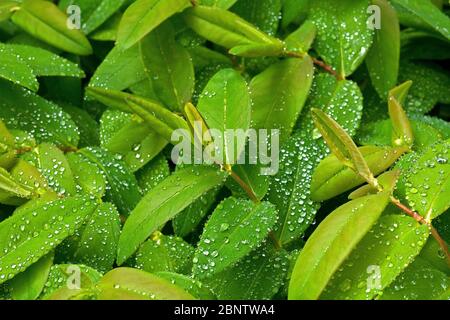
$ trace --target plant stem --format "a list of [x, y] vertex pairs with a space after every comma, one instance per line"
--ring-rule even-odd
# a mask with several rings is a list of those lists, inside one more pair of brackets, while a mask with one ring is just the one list
[[[261, 203], [257, 196], [251, 188], [251, 187], [246, 184], [236, 173], [232, 171], [231, 167], [225, 167], [225, 171], [226, 169], [230, 174], [232, 178], [236, 181], [247, 194], [252, 201], [257, 204]], [[279, 240], [276, 236], [273, 231], [270, 231], [269, 236], [276, 250], [277, 249], [278, 250], [282, 248], [281, 242]]]
[[227, 170], [230, 174], [232, 178], [236, 181], [247, 194], [252, 201], [256, 203], [260, 203], [260, 201], [254, 192], [238, 175], [230, 169], [229, 171]]
[[438, 232], [433, 225], [419, 214], [416, 212], [412, 210], [400, 202], [401, 201], [395, 198], [396, 197], [391, 197], [391, 202], [408, 215], [414, 219], [418, 222], [422, 224], [427, 225], [430, 229], [432, 235], [438, 243], [441, 249], [444, 253], [445, 254], [448, 265], [450, 266], [450, 254], [447, 243], [445, 241], [439, 234]]
[[[314, 64], [322, 68], [323, 70], [337, 78], [339, 80], [343, 80], [342, 76], [337, 73], [333, 68], [332, 66], [326, 64], [325, 62], [318, 59], [310, 56], [311, 59]], [[303, 58], [308, 53], [299, 53], [291, 51], [286, 51], [286, 55], [290, 57]]]

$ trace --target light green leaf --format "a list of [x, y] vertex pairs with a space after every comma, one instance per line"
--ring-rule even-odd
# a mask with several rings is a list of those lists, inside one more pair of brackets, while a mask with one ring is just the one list
[[367, 23], [369, 16], [367, 12], [369, 5], [369, 0], [324, 0], [320, 1], [311, 1], [310, 18], [319, 30], [315, 44], [315, 48], [323, 59], [335, 69], [342, 78], [352, 74], [364, 59], [372, 43], [373, 31], [369, 28]]
[[[66, 298], [70, 298], [80, 293], [80, 290], [84, 290], [88, 291], [94, 288], [94, 285], [102, 278], [102, 274], [90, 267], [84, 265], [64, 264], [56, 264], [51, 266], [49, 274], [42, 293], [39, 298], [41, 300], [60, 300]], [[80, 274], [80, 289], [76, 289], [76, 283], [74, 283], [74, 277], [72, 277], [78, 273], [79, 270]], [[67, 288], [67, 284], [73, 285], [74, 289]], [[61, 290], [64, 290], [65, 297], [61, 297]]]
[[283, 42], [260, 31], [251, 24], [235, 14], [220, 8], [216, 7], [197, 6], [187, 10], [184, 14], [185, 20], [189, 27], [204, 38], [228, 49], [241, 46], [254, 45], [266, 45], [273, 48], [271, 51], [278, 55], [282, 53], [284, 45]]
[[344, 164], [348, 167], [352, 169], [369, 183], [375, 185], [374, 176], [362, 154], [352, 139], [338, 123], [324, 112], [322, 110], [313, 108], [312, 113], [313, 119], [322, 136], [334, 155]]
[[285, 40], [286, 46], [288, 51], [297, 52], [301, 54], [305, 54], [309, 51], [314, 40], [317, 34], [317, 29], [312, 21], [307, 20], [295, 31], [288, 36]]
[[170, 272], [157, 272], [156, 275], [171, 282], [172, 283], [183, 289], [197, 299], [204, 300], [215, 300], [216, 298], [212, 292], [205, 286], [202, 283], [187, 276], [174, 273]]
[[324, 219], [309, 238], [297, 259], [292, 275], [289, 286], [289, 299], [318, 299], [324, 289], [332, 276], [354, 248], [376, 222], [388, 204], [390, 193], [385, 192], [375, 195], [371, 195], [354, 200], [345, 204], [334, 211]]
[[206, 224], [195, 254], [194, 260], [193, 273], [197, 278], [206, 278], [218, 273], [233, 265], [240, 260], [258, 246], [268, 234], [275, 223], [277, 218], [275, 206], [268, 202], [264, 202], [257, 204], [253, 203], [249, 200], [233, 198], [231, 197], [219, 204]]
[[100, 291], [98, 297], [99, 300], [193, 300], [194, 298], [182, 289], [170, 283], [170, 281], [164, 279], [146, 272], [135, 269], [127, 268], [116, 268], [105, 275], [99, 282], [97, 287]]
[[67, 17], [56, 5], [49, 1], [39, 0], [24, 0], [21, 4], [19, 10], [15, 11], [11, 19], [17, 25], [33, 36], [55, 47], [74, 54], [81, 55], [90, 55], [92, 52], [92, 48], [89, 42], [80, 30], [67, 28]]
[[[321, 299], [340, 299], [363, 300], [371, 300], [380, 295], [413, 260], [420, 252], [430, 234], [428, 226], [419, 224], [411, 218], [403, 215], [386, 215], [381, 218], [361, 241], [335, 274], [322, 295]], [[368, 287], [371, 283], [374, 286]]]
[[250, 84], [250, 91], [253, 104], [252, 109], [252, 127], [255, 129], [276, 129], [280, 130], [280, 144], [288, 139], [307, 98], [312, 82], [314, 72], [312, 61], [307, 55], [304, 59], [288, 59], [275, 64], [271, 66], [252, 80]]
[[380, 29], [375, 29], [374, 41], [367, 55], [366, 63], [372, 83], [377, 92], [381, 98], [386, 99], [389, 90], [394, 87], [397, 83], [399, 69], [400, 53], [400, 28], [398, 18], [394, 9], [387, 0], [372, 0], [372, 5], [378, 6], [381, 16]]
[[[220, 136], [214, 137], [216, 152], [215, 159], [224, 164], [235, 164], [245, 147], [247, 132], [250, 126], [251, 114], [251, 103], [249, 90], [245, 81], [238, 72], [231, 69], [223, 69], [212, 78], [207, 85], [200, 96], [198, 104], [198, 109], [206, 123], [209, 129], [217, 131]], [[226, 132], [230, 129], [241, 130], [241, 136], [234, 135], [230, 137]]]
[[128, 7], [123, 16], [119, 28], [117, 38], [117, 42], [121, 48], [126, 49], [130, 48], [164, 21], [176, 13], [182, 11], [191, 5], [190, 0], [138, 0]]
[[[1, 246], [0, 267], [0, 284], [10, 279], [27, 268], [53, 249], [67, 237], [74, 233], [86, 220], [95, 209], [97, 205], [87, 197], [71, 197], [47, 203], [34, 208], [25, 209], [0, 223], [0, 242]], [[30, 224], [25, 223], [26, 219], [30, 221]]]
[[[365, 179], [346, 166], [334, 155], [330, 155], [320, 162], [313, 175], [311, 185], [311, 196], [314, 201], [324, 201], [332, 198], [340, 194], [350, 190], [364, 183]], [[397, 161], [407, 150], [405, 147], [396, 147], [398, 148], [386, 147], [367, 146], [359, 148], [369, 169], [375, 176], [385, 171]]]
[[151, 234], [170, 220], [194, 201], [209, 190], [223, 183], [226, 174], [213, 167], [201, 166], [203, 167], [193, 167], [180, 170], [167, 178], [146, 194], [131, 213], [124, 226], [122, 234], [119, 241], [118, 256], [117, 261], [119, 265], [126, 261]]

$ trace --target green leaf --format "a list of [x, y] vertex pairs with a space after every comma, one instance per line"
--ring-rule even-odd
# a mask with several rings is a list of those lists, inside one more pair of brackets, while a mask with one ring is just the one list
[[19, 10], [15, 11], [11, 19], [15, 24], [19, 26], [31, 35], [55, 47], [74, 54], [81, 55], [88, 55], [92, 54], [92, 48], [89, 42], [80, 30], [67, 28], [67, 16], [59, 10], [57, 6], [51, 2], [42, 0], [24, 0], [21, 4]]
[[381, 297], [382, 300], [448, 300], [450, 293], [450, 279], [446, 274], [436, 269], [424, 260], [418, 258], [415, 262], [408, 267], [396, 280], [389, 288], [387, 288]]
[[201, 283], [199, 281], [195, 280], [190, 277], [170, 272], [157, 272], [156, 275], [171, 282], [172, 283], [183, 289], [197, 299], [204, 300], [215, 300], [216, 298], [212, 292]]
[[291, 137], [281, 150], [280, 161], [280, 168], [278, 174], [272, 178], [267, 199], [277, 207], [279, 219], [274, 229], [274, 234], [283, 246], [292, 242], [300, 238], [313, 221], [320, 204], [311, 199], [311, 181], [314, 169], [318, 165], [323, 153], [323, 148], [315, 142], [312, 138], [299, 133]]
[[0, 43], [0, 77], [7, 80], [11, 81], [17, 84], [25, 87], [33, 91], [37, 91], [39, 87], [39, 84], [35, 76], [33, 71], [27, 63], [20, 56], [18, 57], [14, 50], [10, 47]]
[[117, 209], [111, 203], [104, 203], [99, 205], [84, 225], [71, 237], [65, 240], [58, 249], [58, 254], [63, 256], [64, 261], [79, 264], [85, 264], [92, 267], [101, 272], [105, 272], [111, 270], [115, 261], [121, 225]]
[[201, 3], [205, 6], [209, 6], [218, 7], [223, 9], [227, 9], [233, 6], [238, 0], [202, 0]]
[[[386, 215], [381, 218], [361, 241], [335, 274], [322, 295], [321, 299], [371, 300], [380, 295], [413, 260], [420, 252], [430, 234], [428, 226], [419, 224], [411, 218], [403, 215]], [[374, 284], [379, 280], [378, 286]]]
[[108, 90], [92, 87], [87, 89], [90, 95], [94, 97], [101, 102], [113, 108], [126, 112], [134, 113], [143, 119], [150, 128], [168, 141], [171, 141], [173, 131], [179, 129], [184, 129], [190, 133], [190, 129], [186, 121], [178, 115], [164, 108], [158, 103], [148, 99], [143, 98], [126, 93], [113, 90]]
[[297, 260], [293, 271], [289, 286], [289, 299], [317, 299], [320, 295], [335, 272], [358, 243], [376, 222], [387, 205], [389, 200], [390, 193], [385, 192], [375, 195], [371, 195], [354, 200], [345, 204], [334, 211], [325, 218], [308, 239]]
[[185, 274], [189, 274], [192, 266], [192, 259], [194, 252], [194, 248], [182, 239], [177, 237], [161, 235], [159, 232], [155, 232], [150, 239], [143, 243], [132, 260], [134, 260], [133, 267], [143, 270], [150, 273], [165, 271]]
[[181, 212], [172, 220], [172, 224], [175, 234], [181, 237], [184, 237], [191, 233], [196, 231], [196, 229], [200, 224], [213, 206], [216, 202], [217, 197], [219, 193], [219, 188], [214, 188], [201, 196]]
[[289, 264], [288, 255], [284, 250], [275, 250], [269, 244], [265, 244], [255, 250], [245, 257], [234, 266], [212, 277], [204, 280], [205, 282], [221, 300], [264, 300], [273, 298], [282, 285], [287, 273]]
[[450, 144], [450, 140], [446, 140], [435, 144], [431, 146], [424, 152], [416, 158], [411, 167], [404, 174], [406, 182], [406, 197], [411, 207], [421, 215], [428, 221], [430, 221], [446, 211], [450, 206], [450, 199], [448, 195], [450, 191], [450, 161], [449, 156]]
[[11, 297], [15, 300], [34, 300], [38, 298], [42, 291], [49, 275], [50, 269], [53, 263], [53, 253], [49, 253], [41, 258], [35, 263], [28, 268], [23, 272], [15, 276], [9, 283], [10, 288], [11, 292]]
[[121, 48], [126, 49], [130, 48], [164, 21], [176, 13], [182, 11], [191, 5], [190, 0], [137, 0], [131, 5], [127, 9], [124, 14], [119, 27], [117, 38], [117, 42]]
[[18, 7], [19, 5], [20, 4], [16, 1], [9, 1], [5, 0], [0, 3], [0, 21], [2, 21], [6, 20], [10, 18], [13, 12], [13, 10], [11, 9]]
[[307, 20], [295, 31], [288, 36], [285, 40], [286, 46], [288, 51], [297, 52], [301, 54], [305, 54], [309, 51], [314, 40], [317, 34], [317, 29], [312, 21]]
[[275, 206], [266, 201], [255, 205], [249, 200], [232, 198], [232, 196], [219, 204], [206, 224], [195, 254], [194, 260], [193, 273], [196, 277], [201, 278], [209, 277], [220, 272], [233, 265], [240, 260], [258, 246], [268, 234], [275, 223], [277, 218]]
[[150, 162], [136, 173], [136, 176], [140, 187], [144, 194], [148, 193], [149, 191], [161, 182], [171, 174], [168, 161], [162, 153], [156, 157]]
[[399, 80], [401, 82], [412, 80], [413, 82], [407, 98], [403, 106], [408, 114], [417, 113], [425, 114], [432, 110], [438, 102], [446, 103], [450, 103], [450, 77], [448, 73], [444, 72], [440, 66], [430, 63], [426, 63], [405, 61], [401, 61], [400, 67]]
[[108, 152], [100, 148], [92, 147], [80, 150], [81, 154], [100, 169], [107, 182], [106, 195], [106, 199], [115, 204], [121, 214], [128, 216], [135, 207], [141, 198], [141, 194], [135, 177], [128, 167], [125, 166], [122, 161], [118, 160]]
[[99, 145], [99, 126], [96, 120], [85, 110], [67, 103], [60, 103], [60, 105], [65, 112], [70, 115], [70, 116], [77, 126], [80, 132], [80, 136], [79, 147], [85, 147], [91, 145]]
[[211, 167], [204, 166], [202, 167], [193, 167], [180, 170], [167, 178], [146, 194], [131, 213], [125, 224], [119, 241], [118, 256], [117, 261], [119, 265], [126, 261], [151, 234], [170, 220], [194, 201], [209, 190], [219, 185], [224, 181], [226, 174]]
[[366, 63], [372, 83], [377, 92], [383, 99], [387, 98], [388, 91], [396, 85], [399, 71], [400, 51], [400, 28], [398, 18], [394, 9], [387, 0], [371, 0], [372, 4], [378, 6], [381, 16], [380, 29], [375, 29], [374, 41], [367, 55]]
[[97, 286], [100, 292], [99, 291], [98, 299], [103, 300], [193, 300], [194, 298], [182, 289], [172, 284], [168, 281], [164, 279], [146, 272], [135, 269], [127, 268], [116, 268], [105, 275], [100, 281]]
[[342, 78], [352, 74], [364, 59], [372, 43], [373, 31], [368, 28], [367, 21], [369, 16], [367, 12], [369, 5], [369, 0], [342, 0], [338, 1], [330, 0], [324, 0], [320, 1], [311, 1], [310, 18], [317, 27], [318, 33], [314, 47], [323, 59], [335, 69]]
[[[207, 85], [200, 96], [198, 104], [198, 109], [206, 123], [209, 129], [217, 131], [218, 136], [214, 138], [216, 150], [215, 159], [221, 163], [228, 164], [235, 164], [245, 147], [245, 139], [250, 126], [251, 114], [251, 103], [249, 90], [245, 81], [238, 72], [231, 69], [223, 69], [212, 78]], [[237, 136], [238, 132], [231, 137], [226, 132], [231, 129], [240, 130], [242, 136]]]
[[[366, 123], [358, 133], [357, 142], [363, 145], [392, 146], [393, 128], [392, 121], [389, 119]], [[427, 147], [443, 138], [441, 132], [424, 122], [415, 120], [410, 120], [413, 137], [415, 137], [412, 149], [419, 151], [426, 149]]]
[[106, 110], [103, 114], [100, 123], [100, 134], [101, 146], [114, 153], [118, 153], [124, 157], [123, 159], [130, 169], [134, 172], [142, 167], [160, 153], [167, 144], [166, 140], [162, 138], [138, 117], [116, 110]]
[[[324, 201], [332, 198], [340, 194], [350, 190], [364, 183], [365, 179], [346, 166], [334, 155], [330, 155], [321, 161], [319, 165], [315, 170], [312, 178], [311, 187], [311, 198], [316, 201]], [[395, 163], [403, 154], [407, 149], [403, 147], [394, 148], [388, 147], [365, 146], [358, 148], [368, 166], [369, 169], [375, 176], [385, 171]]]
[[314, 121], [322, 136], [333, 153], [343, 164], [352, 169], [369, 183], [375, 185], [374, 176], [362, 154], [352, 139], [338, 123], [324, 112], [322, 110], [313, 108], [312, 111]]
[[273, 48], [273, 55], [280, 55], [283, 51], [284, 46], [283, 42], [260, 31], [251, 24], [235, 14], [220, 8], [216, 7], [197, 6], [187, 10], [184, 14], [184, 18], [188, 26], [201, 36], [208, 40], [226, 48], [231, 49], [235, 47], [253, 45], [265, 45]]
[[[102, 278], [102, 274], [90, 267], [82, 265], [64, 264], [56, 264], [51, 266], [49, 274], [42, 293], [39, 298], [42, 300], [61, 300], [62, 298], [70, 298], [80, 293], [80, 290], [91, 290], [97, 282]], [[77, 284], [75, 278], [78, 273], [80, 276], [80, 282], [78, 283], [81, 289], [76, 289]], [[68, 284], [73, 285], [73, 289], [68, 289]], [[64, 297], [61, 296], [61, 289], [65, 295]]]
[[0, 90], [3, 94], [0, 97], [0, 117], [9, 128], [23, 130], [32, 134], [37, 142], [52, 142], [60, 146], [72, 147], [77, 145], [79, 140], [79, 132], [75, 124], [68, 115], [58, 106], [23, 88], [17, 87], [7, 82], [0, 80]]
[[426, 26], [431, 28], [442, 35], [450, 41], [450, 22], [449, 18], [434, 5], [431, 1], [409, 0], [393, 0], [393, 3], [404, 9], [409, 13], [415, 16], [423, 22]]
[[289, 24], [300, 21], [304, 20], [307, 16], [309, 10], [310, 0], [283, 0], [282, 25], [285, 29]]
[[140, 45], [142, 53], [142, 57], [145, 67], [151, 71], [153, 77], [152, 82], [157, 97], [167, 106], [172, 110], [183, 110], [184, 106], [191, 98], [194, 88], [194, 70], [191, 58], [189, 52], [182, 46], [175, 41], [175, 33], [173, 28], [170, 24], [166, 23], [156, 29], [148, 36], [143, 39]]
[[280, 130], [280, 144], [288, 139], [307, 98], [312, 82], [314, 72], [311, 58], [306, 56], [302, 59], [288, 59], [275, 64], [270, 67], [260, 74], [253, 78], [250, 84], [250, 91], [253, 104], [252, 111], [252, 127], [255, 129], [276, 129]]
[[317, 139], [321, 137], [312, 120], [311, 108], [319, 108], [325, 112], [341, 125], [350, 136], [354, 136], [359, 127], [363, 108], [363, 97], [359, 88], [355, 82], [347, 80], [338, 80], [330, 74], [320, 73], [314, 79], [311, 91], [304, 109], [297, 125], [297, 128]]
[[12, 51], [31, 68], [36, 76], [58, 76], [82, 78], [85, 76], [83, 70], [76, 64], [49, 51], [39, 48], [31, 46], [16, 44], [9, 44], [5, 46]]
[[[231, 11], [235, 13], [242, 18], [256, 26], [258, 29], [267, 34], [273, 36], [277, 33], [279, 23], [281, 7], [281, 0], [261, 0], [257, 1], [239, 1], [232, 7]], [[205, 5], [203, 0], [201, 5]]]
[[59, 6], [62, 10], [66, 11], [69, 5], [78, 5], [80, 8], [82, 13], [81, 16], [81, 27], [84, 33], [89, 34], [100, 26], [111, 17], [114, 13], [118, 11], [127, 0], [64, 0], [59, 2]]
[[[87, 197], [69, 197], [33, 208], [25, 209], [0, 223], [0, 242], [1, 246], [0, 267], [0, 284], [12, 278], [18, 273], [23, 271], [53, 249], [67, 237], [74, 233], [86, 220], [96, 208], [96, 204]], [[29, 224], [24, 222], [29, 219]]]
[[145, 82], [151, 89], [151, 81], [152, 83], [150, 72], [145, 66], [142, 60], [142, 52], [141, 43], [140, 43], [126, 50], [122, 50], [116, 46], [112, 49], [97, 68], [89, 83], [89, 87], [95, 87], [114, 90], [122, 90], [127, 89], [141, 82]]
[[73, 177], [77, 185], [76, 186], [77, 191], [89, 195], [93, 195], [101, 198], [105, 195], [106, 189], [106, 181], [103, 175], [101, 170], [93, 163], [92, 163], [81, 154], [79, 153], [68, 153], [66, 157], [70, 167], [73, 174]]
[[[269, 187], [269, 176], [262, 174], [262, 170], [266, 170], [260, 164], [256, 165], [252, 164], [237, 164], [232, 167], [232, 171], [249, 187], [258, 200], [262, 200], [266, 195], [268, 191]], [[245, 190], [231, 177], [227, 181], [226, 186], [232, 191], [233, 195], [240, 197], [248, 197]]]
[[411, 124], [404, 110], [397, 99], [390, 94], [388, 103], [389, 109], [389, 114], [391, 119], [392, 127], [393, 131], [392, 140], [394, 146], [400, 146], [404, 145], [411, 148], [414, 143], [414, 135], [412, 129]]
[[71, 168], [63, 152], [53, 145], [47, 143], [43, 143], [36, 148], [34, 151], [37, 163], [34, 163], [47, 180], [49, 187], [61, 195], [72, 196], [76, 194], [76, 186]]

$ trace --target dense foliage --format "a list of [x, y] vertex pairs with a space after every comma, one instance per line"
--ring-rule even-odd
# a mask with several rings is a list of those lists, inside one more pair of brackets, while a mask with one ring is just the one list
[[[450, 181], [450, 77], [447, 67], [450, 56], [450, 7], [440, 0], [60, 0], [0, 0], [0, 298], [10, 299], [449, 299]], [[253, 163], [237, 161], [251, 146], [250, 131], [270, 133], [256, 139], [268, 152]], [[185, 140], [193, 154], [173, 151]], [[238, 137], [226, 138], [229, 130], [244, 132], [243, 145]], [[195, 164], [179, 163], [180, 159], [194, 160]], [[197, 161], [197, 154], [212, 156]]]

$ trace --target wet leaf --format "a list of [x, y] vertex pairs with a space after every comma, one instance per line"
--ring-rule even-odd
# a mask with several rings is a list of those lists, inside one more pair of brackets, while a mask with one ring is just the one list
[[[323, 201], [334, 197], [340, 194], [350, 190], [365, 182], [365, 179], [358, 175], [351, 169], [347, 167], [334, 155], [330, 155], [320, 162], [313, 175], [311, 185], [311, 196], [314, 201]], [[393, 147], [386, 147], [366, 146], [359, 149], [372, 173], [376, 176], [385, 171], [395, 163], [402, 155], [406, 151], [406, 147], [391, 148]]]
[[124, 49], [130, 48], [164, 21], [174, 14], [181, 11], [192, 5], [189, 0], [137, 0], [126, 10], [120, 24], [117, 37], [117, 43]]
[[[224, 69], [215, 75], [209, 82], [200, 96], [198, 104], [198, 109], [206, 123], [209, 129], [217, 131], [217, 137], [213, 137], [215, 144], [215, 152], [214, 157], [219, 163], [230, 164], [236, 163], [245, 147], [247, 132], [250, 126], [251, 114], [251, 101], [247, 84], [243, 78], [235, 71], [231, 69]], [[240, 133], [234, 133], [230, 137], [227, 132], [229, 129], [240, 130]]]
[[233, 265], [258, 246], [268, 234], [277, 219], [275, 206], [266, 201], [259, 204], [254, 204], [250, 200], [238, 199], [230, 197], [219, 204], [206, 224], [195, 254], [194, 260], [193, 273], [197, 278], [203, 278], [211, 276], [220, 272]]
[[96, 208], [96, 204], [87, 197], [71, 197], [41, 205], [35, 208], [31, 208], [21, 211], [20, 214], [16, 214], [0, 223], [0, 235], [2, 247], [0, 259], [0, 284], [12, 278], [17, 274], [23, 271], [53, 249], [67, 237], [75, 232], [86, 220]]
[[194, 298], [182, 289], [169, 282], [169, 281], [146, 272], [135, 269], [127, 268], [117, 268], [106, 274], [99, 282], [97, 286], [100, 291], [98, 298], [101, 300], [193, 300]]
[[273, 65], [252, 79], [250, 86], [251, 97], [253, 102], [252, 111], [252, 128], [257, 129], [276, 129], [280, 130], [280, 143], [286, 141], [290, 135], [307, 98], [312, 81], [313, 75], [313, 65], [309, 56], [302, 59], [288, 59]]
[[376, 195], [371, 195], [354, 200], [345, 204], [334, 211], [325, 218], [307, 241], [298, 258], [289, 285], [289, 299], [317, 299], [323, 291], [332, 276], [354, 248], [377, 221], [388, 203], [390, 193], [384, 192]]
[[20, 9], [16, 11], [11, 18], [14, 23], [19, 26], [31, 35], [55, 47], [71, 53], [82, 55], [90, 55], [92, 52], [92, 48], [89, 42], [80, 30], [67, 28], [67, 16], [52, 2], [40, 0], [24, 0], [20, 6]]
[[314, 46], [322, 58], [328, 63], [332, 65], [342, 78], [352, 74], [364, 59], [372, 43], [373, 31], [367, 25], [369, 0], [342, 0], [338, 2], [331, 0], [324, 0], [322, 1], [313, 1], [311, 4], [310, 18], [316, 26], [318, 31], [317, 38]]
[[139, 245], [145, 241], [154, 231], [161, 227], [203, 194], [209, 190], [223, 183], [226, 175], [214, 168], [205, 166], [203, 167], [193, 167], [180, 170], [167, 178], [145, 195], [130, 214], [123, 228], [119, 243], [117, 263], [120, 265], [136, 251]]
[[371, 79], [373, 85], [382, 99], [387, 99], [388, 91], [396, 85], [399, 71], [400, 51], [400, 28], [398, 18], [394, 8], [390, 4], [387, 0], [372, 0], [371, 3], [379, 8], [381, 16], [380, 29], [375, 29], [374, 40], [372, 45], [367, 55], [366, 63]]
[[334, 275], [321, 297], [323, 299], [342, 299], [371, 300], [381, 294], [414, 259], [420, 252], [430, 234], [428, 226], [419, 224], [411, 218], [403, 215], [387, 215], [380, 218], [380, 219], [360, 242]]

